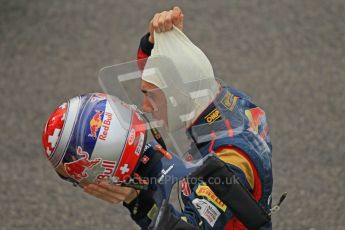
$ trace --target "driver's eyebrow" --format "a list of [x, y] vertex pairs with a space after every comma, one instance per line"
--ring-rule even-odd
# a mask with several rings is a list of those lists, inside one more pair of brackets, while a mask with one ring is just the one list
[[143, 89], [141, 89], [141, 92], [145, 94], [149, 93], [148, 92], [147, 90]]

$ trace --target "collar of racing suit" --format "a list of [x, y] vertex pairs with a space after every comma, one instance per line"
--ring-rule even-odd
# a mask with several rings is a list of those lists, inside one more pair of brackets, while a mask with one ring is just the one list
[[146, 144], [136, 172], [140, 177], [146, 178], [150, 178], [157, 177], [161, 170], [156, 170], [158, 169], [157, 165], [160, 164], [160, 161], [163, 156], [163, 155], [158, 153], [154, 145], [158, 143], [153, 141], [151, 142]]

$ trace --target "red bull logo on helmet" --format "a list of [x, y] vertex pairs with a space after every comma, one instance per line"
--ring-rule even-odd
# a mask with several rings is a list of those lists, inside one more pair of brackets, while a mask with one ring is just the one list
[[97, 181], [100, 181], [105, 179], [111, 176], [113, 173], [115, 169], [116, 163], [115, 161], [103, 160], [101, 165], [104, 170], [103, 173], [97, 176]]
[[99, 136], [99, 139], [105, 141], [108, 135], [109, 130], [111, 123], [113, 115], [113, 114], [109, 112], [105, 112], [105, 116], [102, 127], [103, 127], [103, 131], [102, 132]]
[[97, 137], [97, 133], [100, 128], [101, 128], [102, 124], [102, 120], [101, 116], [103, 113], [103, 111], [96, 111], [96, 113], [92, 118], [90, 121], [90, 134], [87, 136], [94, 138], [92, 139], [96, 139]]
[[65, 162], [64, 167], [69, 176], [74, 179], [78, 181], [89, 176], [85, 170], [93, 168], [96, 165], [102, 160], [100, 159], [90, 160], [89, 158], [89, 154], [85, 151], [79, 146], [77, 148], [77, 154], [82, 157], [78, 159], [76, 159], [72, 162], [66, 163]]

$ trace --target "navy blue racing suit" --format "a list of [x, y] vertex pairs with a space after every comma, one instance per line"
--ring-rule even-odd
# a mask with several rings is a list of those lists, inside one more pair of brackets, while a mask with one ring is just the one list
[[[242, 184], [252, 195], [257, 202], [269, 213], [272, 198], [271, 194], [273, 182], [271, 161], [272, 153], [272, 148], [266, 116], [264, 111], [253, 102], [249, 96], [238, 90], [228, 87], [220, 87], [220, 91], [214, 100], [198, 117], [191, 127], [186, 128], [187, 135], [194, 140], [196, 144], [190, 151], [190, 157], [193, 158], [193, 148], [195, 148], [205, 156], [212, 153], [221, 159], [231, 171], [235, 174]], [[201, 229], [247, 229], [236, 217], [231, 210], [222, 200], [222, 194], [215, 194], [210, 188], [205, 181], [188, 178], [184, 178], [180, 183], [182, 200], [184, 204], [184, 209], [180, 211], [172, 209], [175, 216], [188, 223]], [[142, 191], [136, 199], [129, 204], [123, 204], [129, 209], [132, 219], [143, 229], [147, 229], [158, 210], [157, 206], [152, 198], [152, 192], [148, 191]], [[150, 54], [153, 46], [148, 40], [148, 33], [141, 40], [137, 57], [138, 59], [147, 58]], [[197, 140], [197, 136], [205, 136], [210, 135], [210, 138], [205, 138], [212, 141], [201, 142]], [[259, 229], [271, 229], [271, 221]], [[155, 151], [151, 149], [148, 151]]]

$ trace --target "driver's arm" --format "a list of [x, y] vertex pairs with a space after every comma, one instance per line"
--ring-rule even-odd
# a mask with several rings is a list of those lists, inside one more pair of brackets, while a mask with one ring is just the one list
[[149, 32], [146, 34], [141, 38], [137, 54], [137, 60], [148, 58], [151, 54], [151, 50], [153, 49], [154, 44], [149, 41], [150, 32], [149, 34]]
[[151, 222], [158, 209], [154, 202], [153, 198], [152, 200], [152, 195], [150, 191], [141, 191], [138, 197], [133, 200], [133, 201], [129, 203], [123, 202], [123, 205], [129, 210], [131, 218], [142, 228], [140, 229], [147, 229]]

